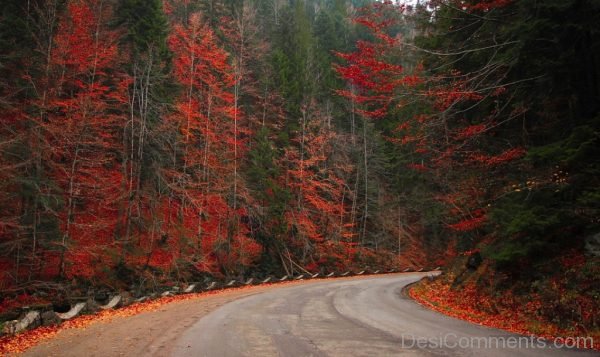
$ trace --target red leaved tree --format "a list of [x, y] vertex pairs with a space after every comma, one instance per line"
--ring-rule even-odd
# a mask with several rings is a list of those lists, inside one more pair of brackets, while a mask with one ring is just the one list
[[179, 158], [174, 171], [168, 173], [182, 207], [191, 206], [195, 209], [196, 230], [187, 234], [193, 242], [195, 265], [201, 269], [219, 269], [222, 273], [231, 274], [239, 271], [252, 262], [260, 251], [259, 245], [247, 236], [247, 228], [240, 218], [246, 213], [237, 203], [239, 194], [237, 174], [239, 159], [245, 153], [245, 142], [241, 137], [237, 122], [242, 116], [236, 104], [236, 95], [231, 93], [236, 78], [229, 63], [229, 56], [218, 44], [216, 35], [198, 13], [192, 13], [185, 24], [175, 24], [168, 43], [176, 54], [174, 61], [174, 73], [183, 90], [175, 105], [176, 111], [168, 118], [169, 124], [179, 132], [180, 139], [174, 152]]
[[[282, 162], [285, 169], [282, 185], [286, 186], [292, 194], [293, 199], [286, 213], [286, 218], [291, 236], [287, 246], [296, 251], [295, 256], [304, 257], [301, 263], [310, 269], [317, 269], [319, 258], [328, 255], [322, 248], [328, 246], [333, 242], [338, 243], [343, 243], [352, 239], [351, 229], [347, 224], [349, 219], [347, 209], [349, 191], [344, 181], [340, 179], [341, 169], [338, 164], [331, 159], [336, 141], [336, 135], [325, 115], [316, 110], [315, 103], [303, 108], [302, 115], [301, 129], [298, 136], [292, 141], [296, 144], [286, 149]], [[340, 266], [349, 266], [348, 257], [344, 255], [344, 261], [340, 262]], [[294, 264], [290, 257], [290, 264]], [[296, 268], [291, 266], [291, 271]]]
[[109, 28], [108, 22], [112, 12], [110, 7], [101, 0], [79, 0], [69, 2], [56, 34], [48, 73], [52, 86], [46, 98], [42, 98], [45, 113], [37, 123], [42, 130], [44, 144], [47, 148], [42, 155], [47, 174], [57, 186], [56, 199], [63, 200], [62, 209], [57, 213], [62, 235], [57, 243], [59, 247], [58, 273], [65, 277], [80, 276], [90, 278], [99, 272], [97, 262], [103, 261], [103, 265], [110, 261], [107, 256], [114, 239], [114, 229], [118, 219], [118, 206], [121, 196], [122, 171], [119, 163], [120, 133], [124, 120], [122, 115], [125, 101], [122, 90], [126, 77], [115, 70], [119, 64], [117, 48], [118, 34]]

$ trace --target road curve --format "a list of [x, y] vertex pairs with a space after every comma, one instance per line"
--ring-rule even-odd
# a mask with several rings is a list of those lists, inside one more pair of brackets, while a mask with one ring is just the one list
[[430, 273], [409, 273], [368, 277], [363, 279], [323, 281], [309, 284], [275, 289], [228, 303], [203, 317], [181, 334], [171, 350], [172, 356], [384, 356], [406, 355], [413, 356], [589, 356], [597, 356], [593, 351], [559, 349], [540, 346], [551, 342], [535, 341], [535, 349], [521, 336], [469, 323], [431, 311], [419, 305], [401, 293], [403, 287], [424, 277]]

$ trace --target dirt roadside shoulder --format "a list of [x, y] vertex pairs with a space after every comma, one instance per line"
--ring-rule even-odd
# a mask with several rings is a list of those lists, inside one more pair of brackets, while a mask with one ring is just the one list
[[214, 295], [201, 295], [196, 298], [166, 304], [153, 311], [143, 312], [133, 316], [123, 317], [117, 316], [107, 321], [101, 321], [95, 322], [86, 327], [61, 330], [56, 336], [33, 347], [21, 355], [26, 356], [84, 356], [88, 357], [97, 356], [163, 356], [168, 355], [173, 341], [177, 339], [180, 333], [192, 325], [200, 318], [215, 309], [234, 300], [275, 288], [274, 286], [259, 286], [246, 289], [226, 290]]

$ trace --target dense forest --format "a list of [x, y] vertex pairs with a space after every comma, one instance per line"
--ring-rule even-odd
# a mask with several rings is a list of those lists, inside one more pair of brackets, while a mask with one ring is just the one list
[[405, 4], [389, 1], [345, 0], [4, 0], [0, 13], [0, 287], [4, 308], [91, 288], [152, 289], [161, 284], [196, 281], [208, 277], [223, 278], [347, 270], [447, 266], [446, 282], [458, 291], [471, 283], [486, 300], [510, 294], [518, 305], [530, 297], [551, 303], [536, 307], [535, 314], [551, 320], [558, 317], [585, 329], [598, 329], [600, 224], [600, 2], [595, 0], [434, 0]]

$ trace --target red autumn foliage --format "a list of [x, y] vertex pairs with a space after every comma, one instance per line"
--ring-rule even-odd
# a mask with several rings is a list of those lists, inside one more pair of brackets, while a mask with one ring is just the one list
[[[480, 288], [471, 283], [457, 289], [439, 279], [432, 282], [421, 282], [409, 290], [409, 295], [423, 305], [431, 309], [447, 315], [478, 324], [524, 335], [535, 335], [550, 340], [560, 340], [567, 336], [572, 336], [574, 332], [579, 336], [585, 336], [592, 337], [595, 341], [600, 338], [600, 334], [582, 330], [577, 331], [559, 326], [555, 323], [550, 321], [540, 321], [537, 313], [543, 305], [539, 296], [530, 296], [526, 305], [510, 293], [503, 294], [500, 302], [496, 297], [485, 295]], [[600, 346], [595, 343], [594, 348], [600, 350]], [[593, 305], [588, 306], [593, 310]]]
[[459, 129], [456, 134], [455, 137], [456, 140], [464, 140], [480, 134], [484, 132], [486, 129], [486, 125], [484, 124], [475, 124], [477, 125], [472, 125], [462, 128]]
[[413, 87], [423, 82], [416, 73], [405, 73], [403, 66], [389, 61], [390, 54], [397, 50], [401, 39], [391, 37], [386, 33], [387, 29], [397, 24], [399, 20], [399, 16], [404, 10], [404, 6], [398, 6], [389, 1], [382, 1], [361, 8], [354, 21], [370, 30], [377, 41], [371, 42], [360, 40], [356, 44], [356, 51], [349, 53], [336, 52], [337, 57], [345, 61], [346, 65], [337, 65], [333, 67], [341, 77], [347, 80], [350, 85], [356, 88], [357, 92], [341, 90], [337, 93], [363, 106], [355, 111], [367, 118], [377, 119], [385, 116], [394, 100], [394, 94], [401, 87]]
[[49, 302], [39, 297], [33, 296], [27, 293], [23, 293], [18, 295], [14, 298], [5, 298], [0, 304], [0, 314], [2, 314], [23, 306], [38, 304], [44, 304]]
[[89, 278], [100, 273], [100, 267], [97, 263], [104, 260], [113, 241], [113, 231], [118, 220], [117, 211], [121, 195], [122, 171], [115, 153], [120, 146], [119, 127], [124, 118], [120, 114], [124, 102], [121, 83], [126, 81], [126, 77], [114, 70], [119, 62], [117, 47], [118, 34], [108, 28], [107, 22], [112, 9], [95, 0], [69, 2], [54, 39], [54, 48], [48, 62], [48, 76], [40, 79], [40, 86], [45, 87], [46, 95], [31, 102], [43, 114], [31, 118], [40, 131], [42, 139], [31, 146], [39, 148], [45, 172], [57, 185], [42, 194], [58, 197], [65, 203], [57, 214], [60, 229], [63, 235], [55, 248], [41, 254], [46, 256], [41, 262], [44, 275], [48, 277], [57, 274], [70, 278], [78, 276]]
[[454, 231], [465, 232], [471, 231], [480, 227], [486, 222], [487, 218], [483, 210], [476, 210], [472, 215], [456, 223], [447, 226]]
[[515, 160], [524, 156], [526, 152], [526, 150], [522, 148], [513, 148], [505, 151], [497, 155], [493, 156], [482, 154], [473, 154], [469, 155], [469, 160], [474, 163], [481, 164], [489, 166], [499, 165], [511, 162]]
[[177, 129], [182, 137], [181, 156], [183, 171], [167, 172], [178, 191], [181, 207], [187, 207], [196, 226], [189, 226], [187, 237], [196, 242], [192, 245], [197, 251], [191, 255], [201, 257], [195, 267], [217, 273], [236, 271], [238, 266], [249, 266], [260, 255], [261, 249], [258, 243], [248, 237], [248, 227], [240, 221], [245, 212], [228, 203], [226, 198], [235, 188], [236, 201], [242, 189], [232, 184], [237, 178], [237, 161], [246, 151], [245, 142], [238, 127], [238, 122], [242, 116], [241, 110], [234, 107], [234, 97], [229, 90], [235, 83], [234, 73], [229, 63], [229, 56], [217, 42], [217, 37], [207, 23], [203, 21], [200, 14], [196, 13], [190, 16], [187, 23], [175, 25], [168, 44], [176, 55], [174, 59], [174, 71], [176, 78], [185, 89], [176, 104], [176, 111], [169, 119], [169, 124]]
[[284, 157], [284, 163], [287, 168], [285, 179], [288, 186], [293, 193], [297, 203], [295, 209], [287, 212], [286, 216], [288, 224], [296, 229], [301, 236], [317, 243], [322, 243], [325, 237], [334, 238], [343, 236], [346, 232], [344, 224], [346, 217], [346, 208], [343, 200], [344, 190], [344, 182], [334, 173], [334, 167], [328, 166], [327, 159], [333, 148], [334, 133], [328, 129], [317, 111], [304, 126], [302, 134], [296, 139], [297, 147], [287, 150]]

